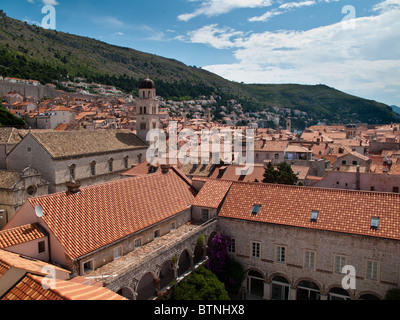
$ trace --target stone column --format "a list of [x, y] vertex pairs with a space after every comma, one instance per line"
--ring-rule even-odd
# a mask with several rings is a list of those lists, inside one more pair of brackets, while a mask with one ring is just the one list
[[193, 254], [189, 254], [189, 262], [190, 260], [189, 266], [190, 264], [189, 269], [193, 268], [194, 264], [194, 258], [195, 258], [194, 254], [192, 255]]
[[271, 300], [272, 296], [272, 283], [268, 283], [264, 281], [264, 288], [263, 292], [264, 290], [263, 299], [266, 300]]
[[297, 293], [297, 289], [292, 287], [291, 286], [290, 291], [289, 300], [296, 300]]
[[160, 279], [158, 278], [153, 280], [154, 282], [154, 287], [157, 294], [159, 292], [161, 288], [160, 287]]
[[172, 267], [174, 274], [174, 279], [177, 279], [178, 277], [178, 270], [179, 266], [176, 264], [175, 263]]

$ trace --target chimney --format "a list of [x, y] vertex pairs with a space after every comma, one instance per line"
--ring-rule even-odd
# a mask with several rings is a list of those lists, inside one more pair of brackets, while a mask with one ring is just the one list
[[263, 138], [262, 141], [262, 145], [261, 149], [263, 149], [265, 147], [266, 143], [266, 138]]
[[80, 191], [81, 183], [79, 181], [71, 180], [66, 183], [67, 189], [67, 194], [78, 194], [82, 191]]
[[360, 167], [361, 166], [357, 165], [356, 178], [356, 190], [360, 190]]
[[170, 165], [168, 164], [161, 164], [160, 166], [162, 174], [168, 174], [170, 169]]

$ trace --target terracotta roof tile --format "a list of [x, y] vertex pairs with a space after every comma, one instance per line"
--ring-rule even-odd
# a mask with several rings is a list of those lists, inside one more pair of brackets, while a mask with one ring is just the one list
[[[348, 233], [376, 237], [400, 240], [400, 195], [396, 194], [364, 191], [357, 191], [276, 185], [266, 184], [233, 182], [219, 215], [224, 218], [232, 218], [298, 227]], [[380, 217], [380, 225], [378, 230], [370, 229], [371, 217]], [[319, 210], [318, 222], [310, 222], [310, 215], [313, 210]], [[251, 215], [251, 210], [254, 204], [262, 205], [259, 215]]]
[[44, 213], [42, 220], [65, 248], [65, 252], [70, 258], [74, 259], [140, 230], [174, 215], [187, 209], [194, 198], [193, 191], [190, 185], [173, 170], [166, 174], [147, 175], [133, 178], [128, 178], [83, 188], [79, 194], [60, 193], [28, 199], [33, 208], [37, 205], [42, 206]]
[[44, 289], [40, 281], [38, 281], [34, 276], [27, 274], [3, 296], [1, 300], [65, 300], [61, 296], [49, 290]]
[[72, 281], [54, 280], [54, 287], [46, 289], [42, 285], [44, 277], [35, 276], [27, 273], [16, 285], [3, 296], [2, 300], [125, 300], [127, 299], [117, 294], [106, 288], [97, 286], [90, 286]]
[[21, 175], [19, 171], [4, 170], [0, 170], [0, 188], [3, 189], [12, 189], [19, 180], [20, 182], [21, 176]]
[[11, 267], [10, 265], [0, 260], [0, 279]]
[[211, 208], [218, 208], [225, 196], [231, 186], [232, 182], [223, 180], [215, 179], [206, 179], [205, 183], [195, 198], [192, 204], [194, 206], [206, 207]]
[[[43, 272], [43, 267], [48, 265], [50, 263], [22, 256], [18, 254], [10, 252], [0, 249], [0, 263], [2, 266], [4, 272], [6, 268], [16, 267], [17, 268], [26, 270], [28, 272], [39, 275], [48, 275]], [[53, 265], [56, 270], [61, 272], [61, 274], [66, 275], [70, 274], [70, 271], [61, 268]]]
[[1, 249], [17, 245], [26, 242], [46, 237], [36, 224], [29, 224], [13, 228], [0, 231], [0, 249]]
[[54, 159], [69, 157], [73, 157], [77, 155], [112, 152], [126, 150], [132, 150], [147, 147], [132, 131], [123, 129], [108, 129], [91, 131], [93, 130], [54, 131], [32, 130], [31, 134], [32, 134]]

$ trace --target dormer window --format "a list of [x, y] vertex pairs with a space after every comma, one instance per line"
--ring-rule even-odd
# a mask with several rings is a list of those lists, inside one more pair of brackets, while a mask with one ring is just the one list
[[310, 218], [310, 222], [317, 222], [318, 216], [319, 215], [319, 211], [315, 210], [314, 209], [311, 213]]
[[372, 217], [371, 220], [371, 226], [370, 224], [371, 229], [377, 230], [379, 228], [380, 218], [378, 217]]
[[261, 205], [257, 204], [254, 204], [251, 211], [251, 215], [258, 215], [259, 211], [260, 211]]

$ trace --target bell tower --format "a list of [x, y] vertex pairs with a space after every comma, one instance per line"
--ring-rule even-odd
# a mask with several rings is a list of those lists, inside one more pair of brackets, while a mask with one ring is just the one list
[[139, 138], [143, 141], [147, 143], [146, 136], [149, 130], [159, 128], [159, 105], [158, 101], [156, 97], [156, 89], [154, 81], [148, 78], [147, 78], [141, 82], [139, 88], [139, 97], [136, 101], [136, 133]]

